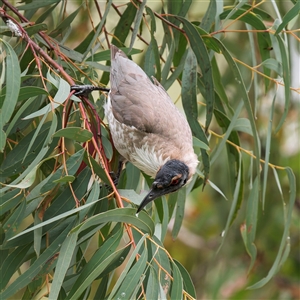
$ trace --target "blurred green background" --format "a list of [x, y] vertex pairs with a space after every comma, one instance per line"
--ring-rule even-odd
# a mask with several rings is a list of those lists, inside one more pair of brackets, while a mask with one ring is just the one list
[[[253, 165], [253, 139], [248, 133], [238, 131], [243, 163], [242, 178], [245, 186], [240, 208], [235, 211], [236, 216], [221, 247], [222, 237], [231, 208], [233, 196], [230, 167], [225, 147], [216, 159], [215, 155], [224, 133], [214, 117], [208, 131], [210, 156], [215, 158], [212, 162], [209, 178], [226, 196], [228, 201], [209, 184], [203, 189], [202, 185], [191, 192], [186, 203], [184, 220], [178, 236], [174, 241], [171, 235], [173, 220], [169, 224], [169, 230], [164, 243], [171, 256], [183, 264], [191, 276], [197, 292], [197, 299], [272, 299], [293, 300], [300, 299], [300, 195], [298, 189], [292, 216], [289, 237], [289, 255], [274, 277], [260, 289], [246, 289], [267, 276], [277, 256], [285, 227], [290, 185], [284, 167], [289, 167], [293, 170], [298, 186], [300, 175], [300, 120], [299, 116], [300, 100], [300, 55], [299, 14], [288, 23], [286, 35], [288, 60], [290, 64], [291, 90], [287, 117], [280, 131], [268, 134], [269, 119], [273, 100], [276, 95], [273, 123], [277, 125], [281, 119], [285, 106], [285, 97], [282, 78], [272, 69], [268, 89], [265, 85], [264, 78], [253, 71], [257, 70], [263, 73], [257, 38], [256, 29], [247, 25], [241, 20], [220, 20], [218, 32], [214, 32], [215, 23], [208, 31], [211, 35], [222, 41], [237, 62], [253, 108], [261, 150], [261, 159], [265, 160], [267, 139], [271, 138], [269, 162], [277, 168], [278, 182], [271, 168], [268, 169], [268, 182], [266, 186], [265, 206], [259, 203], [255, 244], [257, 248], [257, 256], [253, 268], [249, 269], [251, 260], [245, 248], [241, 232], [246, 220], [250, 189], [253, 183], [252, 173]], [[82, 5], [71, 25], [56, 37], [63, 45], [74, 50], [99, 21], [99, 9], [103, 12], [107, 4], [105, 1], [74, 1], [64, 1], [50, 13], [45, 22], [48, 27], [48, 33], [55, 29], [64, 17], [69, 15]], [[264, 24], [272, 34], [285, 15], [296, 5], [294, 1], [200, 1], [192, 1], [186, 17], [191, 22], [199, 24], [207, 14], [211, 2], [217, 3], [217, 7], [220, 11], [246, 5], [253, 6], [265, 12], [273, 18], [269, 22], [264, 19]], [[236, 109], [242, 97], [237, 86], [237, 81], [222, 55], [216, 55], [216, 61], [219, 67], [222, 84], [232, 107]], [[106, 38], [112, 40], [116, 24], [119, 20], [118, 11], [122, 14], [127, 6], [127, 1], [112, 1], [118, 9], [111, 9], [106, 19], [105, 28], [99, 38], [96, 50], [108, 49]], [[151, 36], [149, 28], [151, 23], [147, 15], [141, 24], [133, 48], [145, 50], [132, 59], [145, 68], [145, 56]], [[162, 7], [167, 11], [172, 1], [148, 1], [146, 5], [159, 15], [167, 17]], [[182, 110], [180, 80], [174, 82], [168, 91], [171, 97]], [[204, 126], [206, 114], [206, 101], [199, 92], [197, 96], [199, 122]], [[108, 77], [102, 71], [90, 68], [89, 78], [97, 82], [105, 82]], [[157, 21], [155, 36], [160, 49], [165, 35], [162, 23]], [[31, 19], [30, 12], [24, 14], [32, 21], [36, 21], [47, 9], [41, 8]], [[97, 240], [92, 240], [86, 258], [97, 249]], [[132, 35], [132, 30], [124, 43], [128, 48]], [[15, 47], [17, 42], [14, 38], [5, 37]], [[240, 117], [248, 118], [247, 111], [243, 110]], [[98, 106], [98, 95], [94, 95], [94, 100]], [[168, 53], [163, 53], [162, 58], [166, 60]], [[11, 1], [13, 5], [20, 5], [15, 1]], [[273, 49], [269, 49], [275, 59]], [[23, 1], [26, 5], [32, 1]], [[5, 23], [0, 24], [6, 30]], [[260, 166], [265, 168], [262, 160]]]

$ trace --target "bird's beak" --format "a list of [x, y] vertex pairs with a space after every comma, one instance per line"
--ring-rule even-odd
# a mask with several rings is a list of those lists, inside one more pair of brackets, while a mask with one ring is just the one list
[[141, 203], [137, 210], [137, 214], [138, 213], [149, 203], [159, 197], [165, 194], [164, 189], [152, 188], [149, 192], [145, 197]]

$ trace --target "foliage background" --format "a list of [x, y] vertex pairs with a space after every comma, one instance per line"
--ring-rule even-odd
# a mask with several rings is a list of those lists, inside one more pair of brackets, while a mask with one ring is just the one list
[[[300, 170], [299, 153], [299, 21], [300, 1], [168, 1], [164, 2], [80, 1], [42, 1], [2, 1], [1, 16], [1, 92], [0, 96], [1, 146], [0, 160], [1, 204], [1, 298], [10, 299], [66, 299], [141, 298], [154, 299], [163, 298], [166, 291], [171, 299], [187, 298], [208, 299], [299, 299], [300, 258], [299, 251], [299, 194], [296, 190]], [[113, 186], [108, 171], [116, 171], [117, 155], [111, 143], [108, 129], [102, 121], [105, 93], [94, 92], [88, 99], [70, 96], [70, 85], [76, 83], [109, 86], [109, 47], [111, 43], [120, 47], [150, 75], [154, 75], [163, 84], [179, 107], [184, 110], [195, 136], [194, 145], [200, 161], [199, 172], [190, 186], [178, 193], [157, 201], [136, 217], [135, 210], [152, 181], [130, 164], [122, 171], [117, 191]], [[17, 26], [13, 35], [6, 25], [7, 19]]]

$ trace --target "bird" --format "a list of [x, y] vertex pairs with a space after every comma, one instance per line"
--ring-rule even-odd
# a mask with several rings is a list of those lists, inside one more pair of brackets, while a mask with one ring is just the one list
[[104, 109], [115, 148], [123, 157], [149, 176], [154, 178], [151, 188], [137, 209], [137, 214], [149, 203], [159, 197], [176, 191], [188, 183], [197, 170], [198, 158], [193, 149], [192, 132], [184, 115], [177, 109], [169, 95], [156, 78], [149, 78], [143, 70], [134, 62], [128, 58], [124, 52], [111, 44], [110, 89]]

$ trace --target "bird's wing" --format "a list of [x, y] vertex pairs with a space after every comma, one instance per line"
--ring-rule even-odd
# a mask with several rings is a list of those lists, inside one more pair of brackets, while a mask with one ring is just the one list
[[127, 58], [125, 54], [113, 45], [111, 49], [112, 53], [111, 72], [110, 78], [111, 80], [111, 90], [110, 95], [113, 113], [116, 119], [120, 122], [129, 126], [133, 126], [138, 129], [146, 132], [167, 135], [174, 138], [174, 134], [178, 133], [178, 128], [189, 130], [186, 120], [173, 104], [172, 101], [164, 89], [155, 79], [153, 84], [143, 70], [135, 63]]

